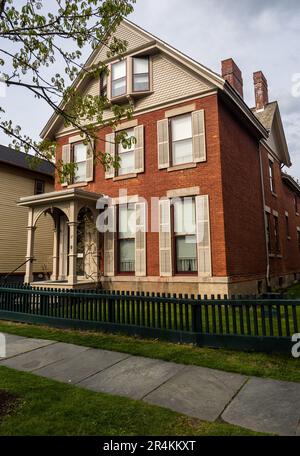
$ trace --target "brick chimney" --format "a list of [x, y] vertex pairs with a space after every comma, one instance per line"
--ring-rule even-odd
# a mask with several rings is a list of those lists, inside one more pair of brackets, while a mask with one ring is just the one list
[[268, 102], [269, 104], [268, 88], [268, 84], [266, 79], [262, 71], [258, 71], [253, 74], [254, 84], [255, 94], [256, 110], [263, 110]]
[[241, 71], [232, 58], [231, 58], [221, 62], [222, 68], [222, 76], [239, 94], [243, 99], [243, 82], [242, 73]]

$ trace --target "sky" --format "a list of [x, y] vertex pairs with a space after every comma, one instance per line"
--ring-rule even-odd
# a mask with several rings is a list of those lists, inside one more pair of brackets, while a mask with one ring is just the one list
[[[278, 100], [293, 165], [288, 172], [300, 180], [300, 10], [300, 0], [149, 0], [137, 0], [134, 13], [130, 15], [129, 19], [211, 69], [219, 73], [221, 60], [232, 57], [243, 72], [245, 100], [250, 107], [254, 106], [253, 72], [262, 70], [268, 80], [270, 101]], [[12, 120], [22, 126], [23, 131], [36, 139], [51, 114], [51, 109], [22, 90], [8, 89], [5, 97], [0, 100]], [[0, 143], [9, 145], [10, 139], [0, 133]]]

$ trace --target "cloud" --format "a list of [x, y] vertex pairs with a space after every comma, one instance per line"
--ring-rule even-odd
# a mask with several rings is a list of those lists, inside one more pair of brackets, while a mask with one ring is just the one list
[[159, 0], [138, 0], [135, 12], [132, 16], [132, 20], [213, 70], [220, 73], [220, 61], [229, 57], [233, 57], [243, 72], [245, 100], [250, 106], [254, 106], [253, 71], [263, 70], [268, 80], [270, 100], [278, 100], [286, 131], [287, 140], [294, 165], [293, 174], [300, 178], [300, 131], [299, 127], [300, 105], [300, 99], [292, 96], [292, 78], [295, 73], [300, 73], [300, 42], [299, 38], [300, 30], [300, 4], [298, 0], [221, 0]]

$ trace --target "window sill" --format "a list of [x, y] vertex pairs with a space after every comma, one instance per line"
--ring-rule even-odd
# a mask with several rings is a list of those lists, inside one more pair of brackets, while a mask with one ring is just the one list
[[77, 188], [84, 187], [88, 186], [88, 183], [87, 182], [83, 182], [81, 183], [71, 184], [67, 186], [68, 189]]
[[273, 192], [271, 192], [273, 197], [277, 198], [278, 197], [277, 193]]
[[114, 183], [116, 181], [126, 180], [127, 179], [132, 179], [137, 177], [137, 173], [131, 173], [129, 174], [123, 175], [115, 177], [113, 179]]
[[289, 240], [291, 240], [291, 236], [287, 236], [287, 240], [291, 241]]
[[299, 214], [300, 213], [296, 212], [296, 216], [299, 216]]
[[277, 256], [275, 254], [271, 253], [269, 254], [269, 258], [274, 258]]
[[172, 172], [182, 170], [196, 168], [197, 164], [195, 163], [189, 163], [185, 164], [177, 165], [167, 168], [167, 172]]

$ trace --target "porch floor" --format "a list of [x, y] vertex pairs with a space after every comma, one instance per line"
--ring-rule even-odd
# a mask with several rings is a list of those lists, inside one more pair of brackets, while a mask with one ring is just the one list
[[69, 284], [67, 280], [63, 281], [58, 281], [60, 280], [55, 281], [51, 280], [41, 281], [32, 282], [29, 284], [33, 287], [41, 287], [57, 289], [90, 289], [95, 288], [96, 284], [93, 280], [81, 278], [78, 278], [76, 284], [74, 285]]

